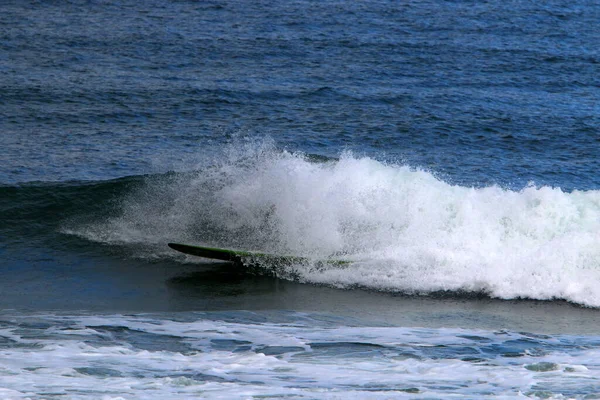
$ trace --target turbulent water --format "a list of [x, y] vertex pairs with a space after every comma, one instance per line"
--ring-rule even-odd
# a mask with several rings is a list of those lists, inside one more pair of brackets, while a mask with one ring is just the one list
[[319, 163], [286, 152], [280, 153], [262, 146], [257, 149], [244, 148], [242, 159], [225, 158], [224, 164], [182, 175], [148, 177], [144, 186], [122, 197], [117, 216], [90, 223], [66, 222], [61, 231], [103, 243], [153, 245], [159, 248], [169, 241], [196, 242], [319, 258], [334, 256], [353, 261], [352, 266], [321, 269], [311, 264], [292, 266], [279, 274], [294, 276], [306, 282], [409, 293], [448, 291], [480, 292], [500, 298], [563, 299], [593, 307], [600, 307], [600, 248], [596, 245], [600, 228], [600, 191], [565, 193], [559, 188], [529, 186], [517, 192], [498, 187], [470, 188], [448, 184], [427, 172], [344, 154], [339, 160]]
[[[327, 2], [135, 1], [2, 2], [0, 10], [0, 397], [5, 398], [370, 398], [599, 398], [600, 216], [599, 141], [600, 7], [592, 1], [550, 2], [495, 1]], [[309, 261], [284, 267], [266, 264], [250, 269], [177, 254], [165, 246], [169, 241], [301, 256]], [[317, 261], [331, 256], [351, 263], [325, 267]]]
[[0, 391], [3, 396], [93, 397], [116, 398], [144, 397], [285, 398], [399, 398], [461, 396], [476, 398], [488, 395], [499, 397], [525, 396], [545, 398], [557, 391], [568, 397], [597, 390], [599, 359], [598, 339], [574, 336], [551, 336], [496, 331], [348, 326], [339, 327], [339, 321], [293, 313], [259, 316], [250, 313], [196, 314], [181, 316], [135, 316], [75, 316], [45, 315], [19, 316], [0, 324], [8, 349], [2, 352], [5, 359], [0, 373], [10, 377], [11, 388]]

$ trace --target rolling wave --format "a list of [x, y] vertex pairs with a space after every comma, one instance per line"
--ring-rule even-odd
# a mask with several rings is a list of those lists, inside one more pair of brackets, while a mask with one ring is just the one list
[[355, 261], [350, 267], [322, 269], [309, 265], [294, 266], [293, 276], [302, 281], [345, 288], [359, 287], [377, 290], [408, 293], [457, 292], [476, 292], [499, 298], [562, 299], [592, 307], [600, 307], [600, 249], [597, 244], [600, 233], [600, 191], [563, 192], [560, 188], [528, 186], [517, 192], [496, 186], [477, 188], [448, 184], [430, 172], [344, 153], [339, 159], [315, 162], [302, 155], [277, 150], [268, 143], [230, 148], [209, 168], [186, 173], [156, 175], [89, 184], [3, 188], [3, 196], [19, 206], [17, 220], [29, 216], [31, 221], [40, 221], [42, 214], [51, 216], [47, 223], [63, 232], [110, 245], [144, 244], [163, 254], [165, 242], [178, 241], [300, 255], [317, 259], [333, 255]]

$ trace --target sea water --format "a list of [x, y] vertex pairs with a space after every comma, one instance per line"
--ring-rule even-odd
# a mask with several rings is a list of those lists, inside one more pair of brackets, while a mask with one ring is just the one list
[[[0, 6], [0, 315], [0, 397], [9, 399], [152, 398], [600, 398], [600, 313], [600, 195], [598, 135], [600, 108], [599, 6], [588, 0], [565, 2], [377, 1], [269, 2], [207, 1], [3, 2]], [[178, 254], [165, 245], [170, 241], [302, 256], [309, 261], [284, 267], [268, 264], [249, 269]], [[331, 256], [351, 263], [325, 267], [317, 261]]]

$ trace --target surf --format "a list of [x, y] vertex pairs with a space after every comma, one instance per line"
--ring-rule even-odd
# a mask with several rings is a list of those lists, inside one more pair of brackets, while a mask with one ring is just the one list
[[92, 223], [70, 225], [68, 231], [91, 240], [114, 244], [142, 243], [154, 246], [157, 252], [167, 255], [166, 242], [178, 242], [321, 259], [340, 254], [353, 263], [351, 268], [320, 269], [295, 267], [295, 275], [300, 281], [344, 288], [358, 287], [376, 290], [420, 294], [444, 291], [482, 293], [498, 298], [562, 299], [593, 307], [600, 307], [600, 250], [597, 245], [600, 232], [600, 191], [564, 191], [559, 188], [529, 185], [516, 191], [498, 186], [467, 187], [444, 181], [431, 172], [398, 163], [384, 162], [344, 151], [338, 159], [315, 161], [305, 155], [278, 149], [267, 143], [230, 148], [208, 166], [182, 173], [148, 177], [143, 185], [118, 199], [116, 216]]

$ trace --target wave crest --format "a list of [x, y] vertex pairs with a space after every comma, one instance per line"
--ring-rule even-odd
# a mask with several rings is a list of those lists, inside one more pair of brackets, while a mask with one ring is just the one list
[[338, 161], [313, 162], [303, 155], [277, 150], [271, 143], [263, 143], [229, 148], [212, 166], [199, 171], [148, 178], [145, 186], [122, 199], [120, 216], [103, 222], [76, 227], [73, 232], [95, 240], [114, 243], [164, 243], [168, 241], [181, 241], [293, 254], [317, 258], [340, 254], [356, 263], [347, 268], [318, 269], [299, 266], [294, 275], [304, 281], [344, 287], [359, 286], [379, 290], [424, 293], [439, 291], [477, 291], [501, 298], [564, 299], [590, 306], [600, 306], [600, 249], [597, 245], [600, 231], [600, 191], [564, 192], [558, 188], [529, 186], [517, 192], [498, 187], [472, 188], [449, 184], [426, 171], [343, 153]]

